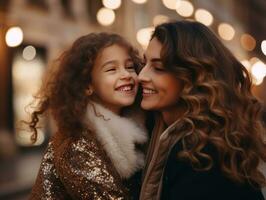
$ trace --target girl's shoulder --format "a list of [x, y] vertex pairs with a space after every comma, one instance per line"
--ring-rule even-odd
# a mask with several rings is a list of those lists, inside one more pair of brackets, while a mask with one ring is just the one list
[[89, 154], [98, 153], [96, 154], [102, 153], [102, 150], [98, 142], [95, 137], [91, 134], [87, 134], [87, 136], [80, 134], [75, 135], [77, 136], [66, 136], [60, 133], [56, 133], [50, 142], [50, 146], [53, 146], [55, 154], [55, 157], [62, 159], [63, 158], [69, 157], [69, 155], [73, 156], [75, 155], [80, 156], [84, 156]]
[[96, 197], [101, 197], [105, 200], [105, 196], [111, 196], [115, 199], [123, 199], [128, 194], [122, 184], [119, 176], [112, 165], [110, 165], [110, 160], [105, 153], [95, 138], [91, 135], [87, 136], [83, 135], [79, 135], [75, 137], [63, 137], [59, 134], [56, 134], [51, 140], [48, 147], [53, 150], [55, 171], [57, 172], [57, 175], [70, 195], [78, 199], [96, 199]]

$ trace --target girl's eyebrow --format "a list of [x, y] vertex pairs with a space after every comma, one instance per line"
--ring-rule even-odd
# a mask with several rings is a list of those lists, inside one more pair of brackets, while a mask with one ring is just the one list
[[115, 60], [111, 60], [109, 61], [108, 61], [103, 64], [102, 64], [101, 68], [104, 68], [106, 65], [111, 64], [116, 64], [118, 62]]
[[[119, 62], [116, 60], [111, 60], [109, 61], [108, 61], [103, 64], [102, 64], [101, 68], [104, 68], [106, 65], [111, 64], [116, 64]], [[130, 58], [128, 58], [124, 61], [127, 62], [132, 62], [134, 61]]]

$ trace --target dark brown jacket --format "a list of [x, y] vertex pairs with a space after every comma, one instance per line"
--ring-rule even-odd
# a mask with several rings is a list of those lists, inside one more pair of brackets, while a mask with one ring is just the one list
[[207, 171], [195, 171], [189, 162], [181, 161], [177, 159], [178, 152], [182, 150], [181, 134], [176, 134], [176, 122], [167, 128], [164, 124], [161, 116], [157, 116], [148, 151], [143, 181], [141, 189], [140, 200], [192, 200], [196, 199], [203, 200], [236, 200], [240, 199], [247, 200], [263, 200], [264, 198], [260, 189], [256, 189], [248, 183], [238, 184], [223, 175], [222, 171], [221, 171], [217, 160], [218, 156], [214, 154], [214, 150], [208, 146], [204, 150], [214, 158], [214, 164], [213, 168]]

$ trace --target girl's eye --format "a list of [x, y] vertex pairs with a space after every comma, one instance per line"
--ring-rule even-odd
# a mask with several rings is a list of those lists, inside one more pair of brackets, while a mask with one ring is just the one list
[[105, 72], [115, 71], [115, 68], [108, 68]]
[[126, 66], [126, 69], [131, 71], [135, 71], [135, 66], [133, 64], [131, 65]]

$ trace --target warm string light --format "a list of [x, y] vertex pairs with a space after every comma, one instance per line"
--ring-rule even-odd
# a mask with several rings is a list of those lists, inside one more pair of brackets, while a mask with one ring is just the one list
[[180, 0], [162, 0], [163, 5], [167, 8], [173, 10], [175, 10], [179, 4], [180, 2]]
[[107, 8], [111, 9], [115, 10], [113, 9], [118, 9], [121, 5], [121, 0], [102, 0], [103, 5]]
[[34, 59], [36, 55], [36, 49], [32, 46], [31, 45], [26, 47], [23, 49], [22, 57], [26, 60], [29, 61]]
[[249, 61], [247, 60], [242, 60], [241, 63], [249, 72], [251, 67], [251, 66]]
[[151, 35], [154, 29], [153, 27], [148, 27], [146, 28], [140, 29], [137, 33], [136, 38], [137, 36], [137, 41], [141, 44], [144, 49], [147, 47], [151, 37]]
[[261, 43], [261, 49], [264, 55], [266, 56], [266, 40], [263, 40]]
[[233, 39], [234, 35], [235, 35], [235, 31], [233, 27], [230, 24], [226, 23], [221, 23], [218, 27], [218, 32], [221, 38], [228, 41]]
[[7, 32], [5, 37], [6, 43], [9, 47], [14, 47], [18, 46], [22, 43], [23, 39], [23, 32], [21, 28], [19, 27], [12, 27], [10, 28], [9, 28]]
[[97, 19], [100, 24], [104, 26], [109, 26], [113, 24], [115, 20], [115, 14], [113, 10], [108, 8], [101, 8], [97, 13]]
[[213, 17], [211, 13], [207, 10], [203, 9], [197, 9], [195, 13], [195, 17], [196, 21], [197, 21], [207, 26], [210, 26], [213, 22]]
[[243, 66], [247, 69], [251, 76], [252, 80], [255, 85], [260, 85], [263, 81], [266, 75], [266, 65], [261, 60], [256, 57], [253, 57], [249, 60], [244, 60], [240, 61]]
[[167, 16], [163, 15], [156, 15], [153, 19], [153, 25], [156, 26], [158, 25], [169, 21], [169, 18]]
[[132, 0], [134, 3], [139, 4], [143, 4], [147, 2], [147, 0]]
[[115, 12], [112, 10], [118, 9], [121, 5], [121, 0], [102, 0], [102, 5], [103, 3], [104, 7], [98, 10], [96, 17], [97, 17], [97, 21], [102, 25], [105, 26], [109, 26], [113, 24], [115, 20]]
[[256, 46], [256, 41], [251, 35], [247, 34], [243, 34], [240, 39], [240, 42], [243, 48], [248, 51], [252, 51]]
[[260, 60], [259, 60], [253, 64], [251, 68], [251, 73], [253, 77], [253, 80], [256, 85], [258, 85], [262, 83], [264, 78], [266, 75], [266, 65]]
[[180, 16], [185, 17], [189, 17], [193, 14], [194, 10], [194, 7], [192, 3], [188, 1], [182, 0], [180, 1], [178, 1], [180, 2], [176, 4], [176, 11]]

